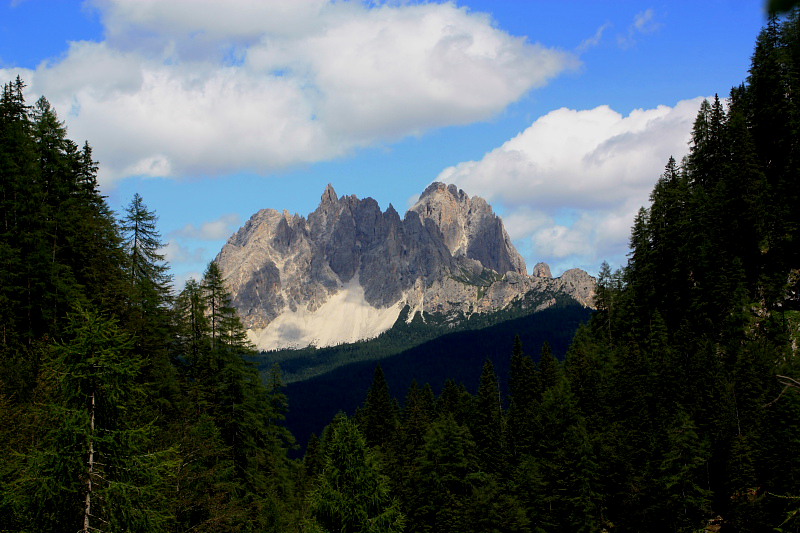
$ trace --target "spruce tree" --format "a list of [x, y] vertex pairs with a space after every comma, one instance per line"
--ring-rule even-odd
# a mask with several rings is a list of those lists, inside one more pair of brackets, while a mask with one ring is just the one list
[[518, 460], [522, 454], [529, 452], [533, 439], [531, 421], [535, 407], [541, 395], [540, 377], [536, 369], [533, 359], [529, 356], [524, 354], [520, 338], [516, 336], [511, 359], [509, 380], [510, 400], [507, 418], [508, 438], [510, 452]]
[[201, 285], [205, 301], [205, 305], [207, 310], [207, 317], [210, 329], [210, 338], [212, 350], [217, 348], [222, 332], [222, 325], [223, 317], [230, 308], [230, 296], [225, 286], [221, 270], [216, 262], [212, 261], [208, 266], [204, 273]]
[[664, 524], [670, 524], [670, 528], [677, 531], [699, 529], [704, 523], [709, 511], [711, 492], [707, 488], [706, 478], [708, 454], [708, 442], [697, 434], [696, 427], [687, 413], [680, 408], [676, 414], [673, 422], [668, 430], [663, 458], [658, 466], [657, 482], [659, 493], [659, 506], [655, 519]]
[[197, 369], [201, 360], [210, 349], [208, 320], [206, 316], [206, 305], [200, 285], [195, 279], [188, 279], [184, 288], [178, 296], [175, 303], [175, 313], [177, 321], [176, 327], [177, 331], [178, 354], [186, 359], [193, 369]]
[[389, 533], [403, 531], [406, 517], [399, 511], [398, 503], [390, 494], [389, 481], [382, 471], [382, 466], [376, 454], [370, 450], [363, 435], [353, 421], [345, 417], [341, 419], [334, 429], [329, 441], [325, 443], [324, 464], [315, 489], [310, 496], [312, 514], [324, 530], [346, 533]]
[[409, 530], [414, 531], [451, 533], [471, 531], [470, 513], [474, 488], [479, 482], [479, 477], [475, 475], [479, 470], [474, 441], [468, 428], [457, 423], [451, 413], [445, 413], [435, 420], [426, 434], [424, 445], [417, 456], [415, 474], [413, 481], [412, 499], [408, 508]]
[[386, 445], [394, 437], [398, 422], [395, 402], [390, 393], [381, 365], [379, 363], [375, 369], [372, 383], [368, 391], [365, 402], [358, 412], [357, 420], [369, 446], [379, 446]]
[[541, 354], [539, 362], [539, 373], [542, 385], [543, 392], [555, 386], [560, 380], [563, 374], [563, 370], [559, 361], [553, 353], [549, 343], [545, 341], [542, 346], [541, 350]]
[[477, 395], [474, 414], [469, 424], [475, 441], [478, 460], [480, 465], [485, 471], [490, 473], [499, 472], [504, 468], [508, 458], [506, 453], [507, 449], [505, 441], [502, 399], [499, 387], [499, 383], [491, 360], [487, 358], [484, 363]]

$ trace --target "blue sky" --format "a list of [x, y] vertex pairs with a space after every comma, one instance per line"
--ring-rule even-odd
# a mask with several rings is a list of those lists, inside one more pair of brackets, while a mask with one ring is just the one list
[[28, 84], [30, 102], [42, 94], [49, 98], [75, 141], [89, 140], [100, 163], [100, 182], [112, 208], [120, 212], [137, 191], [160, 218], [159, 226], [178, 285], [204, 269], [230, 234], [262, 207], [307, 214], [315, 208], [327, 182], [340, 194], [375, 198], [384, 209], [391, 203], [402, 213], [434, 179], [455, 183], [471, 195], [484, 196], [496, 209], [531, 269], [537, 261], [549, 262], [555, 275], [574, 266], [596, 273], [603, 259], [615, 266], [624, 264], [630, 225], [671, 154], [678, 158], [686, 153], [689, 129], [702, 97], [724, 94], [745, 79], [756, 36], [765, 20], [761, 1], [552, 1], [368, 2], [313, 0], [160, 1], [152, 0], [6, 0], [0, 3], [0, 77], [9, 81], [19, 73]]

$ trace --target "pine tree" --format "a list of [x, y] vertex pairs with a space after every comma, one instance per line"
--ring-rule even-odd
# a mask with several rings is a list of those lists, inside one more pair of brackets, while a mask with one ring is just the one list
[[563, 372], [561, 364], [552, 352], [549, 344], [546, 340], [542, 346], [539, 364], [539, 373], [543, 392], [555, 386], [561, 380]]
[[469, 425], [476, 444], [476, 448], [479, 464], [487, 472], [493, 473], [501, 471], [507, 461], [502, 402], [498, 379], [491, 360], [487, 358], [483, 367], [475, 405], [475, 411]]
[[[651, 247], [648, 263], [650, 270], [643, 266], [638, 266], [629, 272], [632, 286], [640, 289], [640, 293], [647, 290], [648, 284], [652, 291], [652, 301], [650, 305], [658, 311], [670, 327], [677, 327], [688, 304], [690, 277], [690, 252], [687, 248], [686, 235], [689, 206], [689, 187], [686, 175], [676, 162], [674, 158], [670, 157], [663, 173], [655, 185], [650, 197], [652, 203], [647, 223]], [[647, 302], [641, 302], [639, 306], [648, 307]]]
[[[175, 302], [179, 319], [181, 351], [186, 354], [187, 389], [192, 415], [210, 419], [219, 432], [221, 450], [231, 467], [232, 493], [220, 494], [226, 503], [224, 517], [238, 528], [254, 528], [260, 531], [280, 531], [287, 526], [291, 513], [288, 507], [295, 501], [292, 489], [292, 469], [286, 453], [293, 444], [293, 437], [281, 426], [287, 406], [278, 367], [271, 372], [267, 387], [263, 384], [256, 367], [245, 358], [254, 353], [237, 313], [231, 305], [231, 297], [225, 286], [218, 266], [212, 262], [207, 269], [202, 284], [190, 280]], [[219, 453], [211, 449], [210, 457]], [[223, 476], [221, 488], [227, 486]], [[220, 474], [229, 475], [224, 469]], [[210, 518], [212, 511], [205, 511]]]
[[325, 443], [324, 465], [316, 487], [310, 496], [311, 508], [314, 517], [325, 530], [346, 533], [359, 533], [398, 532], [403, 530], [405, 518], [399, 510], [397, 501], [392, 498], [389, 488], [389, 481], [382, 472], [382, 467], [376, 455], [371, 451], [357, 425], [346, 417], [341, 419], [334, 429], [329, 441]]
[[366, 399], [363, 405], [358, 411], [357, 420], [369, 446], [382, 446], [387, 444], [394, 436], [398, 424], [397, 413], [394, 400], [391, 395], [381, 366], [379, 363], [375, 369], [372, 383], [368, 391]]
[[195, 370], [200, 362], [210, 349], [209, 336], [209, 327], [206, 315], [206, 305], [200, 285], [195, 279], [188, 279], [184, 289], [178, 296], [175, 303], [175, 313], [177, 317], [178, 353], [187, 359]]
[[473, 411], [473, 399], [463, 384], [454, 382], [454, 380], [448, 379], [445, 383], [436, 403], [436, 411], [439, 416], [446, 414], [452, 415], [458, 424], [466, 424], [471, 418]]
[[206, 305], [208, 321], [210, 328], [210, 338], [212, 350], [216, 348], [220, 341], [223, 316], [230, 307], [230, 296], [225, 286], [221, 271], [217, 263], [213, 260], [208, 266], [204, 273], [201, 285]]
[[679, 410], [667, 434], [666, 447], [658, 472], [658, 482], [661, 493], [661, 502], [664, 514], [656, 518], [662, 523], [669, 523], [672, 530], [693, 530], [702, 526], [708, 513], [711, 493], [706, 487], [706, 462], [708, 458], [708, 443], [697, 434], [694, 423], [685, 411]]
[[426, 434], [435, 416], [435, 396], [429, 384], [420, 388], [414, 380], [407, 393], [404, 405], [401, 413], [399, 425], [394, 433], [394, 437], [385, 448], [384, 461], [391, 475], [391, 485], [401, 504], [401, 509], [405, 513], [410, 501], [414, 498], [415, 487], [414, 480], [417, 476], [416, 467], [416, 458], [424, 444]]
[[439, 417], [431, 426], [425, 438], [425, 444], [418, 455], [413, 484], [413, 498], [408, 507], [409, 530], [414, 531], [451, 533], [472, 531], [470, 520], [473, 490], [478, 483], [478, 465], [474, 441], [467, 427], [458, 424], [452, 414], [447, 413]]
[[555, 385], [545, 391], [535, 422], [539, 438], [533, 457], [537, 465], [531, 470], [535, 473], [534, 484], [528, 488], [534, 491], [537, 487], [544, 492], [530, 494], [531, 521], [542, 526], [545, 531], [594, 531], [600, 528], [600, 496], [598, 492], [598, 470], [597, 459], [585, 421], [578, 408], [577, 401], [565, 377], [561, 377]]
[[529, 453], [533, 440], [532, 427], [530, 423], [537, 403], [541, 395], [541, 387], [540, 378], [534, 362], [531, 357], [524, 354], [520, 338], [516, 335], [510, 366], [509, 386], [510, 394], [510, 403], [507, 417], [508, 439], [510, 451], [517, 460], [523, 453]]
[[44, 337], [57, 338], [66, 326], [65, 315], [73, 304], [92, 305], [98, 308], [117, 311], [124, 291], [119, 283], [119, 237], [110, 211], [96, 188], [95, 171], [88, 145], [82, 150], [65, 136], [66, 130], [47, 101], [42, 97], [33, 108], [25, 104], [23, 94], [24, 84], [18, 77], [15, 82], [5, 85], [0, 103], [0, 208], [3, 214], [0, 230], [0, 328], [0, 348], [10, 369], [5, 380], [14, 392], [26, 395], [32, 390], [38, 361], [34, 344]]
[[176, 374], [170, 360], [169, 349], [173, 339], [170, 328], [172, 299], [171, 288], [172, 277], [160, 249], [164, 247], [156, 227], [157, 216], [146, 207], [141, 197], [137, 192], [128, 206], [120, 224], [127, 261], [125, 268], [128, 285], [128, 302], [126, 326], [136, 335], [137, 350], [146, 358], [142, 377], [154, 389], [153, 395], [159, 399], [157, 406], [161, 412], [172, 409], [178, 395]]

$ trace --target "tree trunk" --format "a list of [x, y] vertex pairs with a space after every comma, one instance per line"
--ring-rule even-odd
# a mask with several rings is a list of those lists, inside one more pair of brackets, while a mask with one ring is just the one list
[[93, 438], [95, 426], [95, 395], [93, 392], [91, 396], [90, 419], [89, 456], [88, 461], [87, 491], [85, 501], [83, 533], [90, 533], [90, 528], [91, 504], [91, 499], [93, 487], [94, 465], [94, 457]]

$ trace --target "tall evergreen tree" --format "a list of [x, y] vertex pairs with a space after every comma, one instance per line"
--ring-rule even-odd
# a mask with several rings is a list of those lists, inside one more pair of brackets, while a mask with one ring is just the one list
[[375, 369], [372, 383], [369, 389], [363, 406], [358, 412], [357, 420], [369, 446], [378, 446], [387, 444], [395, 435], [398, 423], [398, 415], [395, 402], [389, 390], [382, 367], [379, 363]]
[[154, 448], [154, 429], [150, 424], [140, 425], [134, 413], [143, 400], [143, 390], [134, 384], [142, 362], [132, 350], [132, 340], [114, 321], [91, 312], [79, 311], [71, 318], [69, 342], [55, 346], [44, 363], [39, 411], [41, 418], [34, 447], [26, 451], [18, 480], [12, 488], [19, 515], [31, 527], [41, 531], [72, 530], [90, 531], [105, 527], [115, 530], [134, 531], [166, 531], [170, 517], [166, 512], [167, 487], [175, 465], [170, 451]]
[[388, 478], [382, 473], [382, 467], [376, 454], [371, 451], [357, 425], [351, 420], [344, 418], [337, 424], [329, 441], [325, 446], [324, 465], [316, 487], [310, 496], [311, 506], [314, 517], [325, 530], [346, 533], [389, 533], [403, 531], [405, 518], [399, 510], [397, 502], [391, 496]]
[[546, 340], [541, 347], [541, 356], [539, 362], [539, 373], [543, 392], [555, 386], [561, 379], [563, 371], [560, 363], [553, 353], [549, 344]]
[[479, 480], [475, 474], [479, 471], [474, 441], [467, 427], [457, 423], [452, 414], [446, 413], [439, 417], [431, 426], [425, 438], [425, 444], [418, 455], [413, 497], [409, 507], [409, 529], [413, 531], [450, 533], [472, 531], [470, 520], [470, 513], [473, 491]]
[[498, 379], [491, 361], [488, 357], [484, 363], [477, 395], [474, 414], [469, 425], [476, 444], [477, 455], [480, 466], [487, 472], [499, 472], [505, 465], [508, 459], [506, 452], [502, 399], [500, 391]]
[[208, 266], [204, 273], [201, 285], [206, 305], [208, 322], [210, 327], [210, 334], [211, 348], [215, 350], [220, 341], [223, 317], [230, 308], [230, 296], [225, 286], [221, 270], [216, 262], [212, 261]]
[[195, 279], [189, 279], [186, 283], [184, 288], [178, 296], [175, 303], [175, 310], [177, 321], [177, 330], [178, 354], [187, 359], [194, 369], [198, 368], [201, 358], [205, 356], [210, 349], [208, 329], [208, 321], [206, 315], [206, 306], [200, 285]]
[[511, 359], [509, 381], [510, 403], [507, 418], [508, 441], [510, 453], [518, 460], [523, 453], [529, 453], [533, 440], [531, 420], [537, 403], [541, 395], [541, 386], [540, 377], [532, 358], [524, 354], [520, 338], [516, 336]]
[[127, 207], [120, 225], [127, 262], [125, 266], [128, 288], [128, 305], [126, 311], [126, 325], [136, 336], [137, 349], [144, 357], [143, 379], [149, 382], [159, 400], [157, 407], [162, 412], [172, 408], [178, 394], [176, 378], [169, 351], [173, 340], [171, 308], [172, 301], [171, 286], [172, 277], [160, 251], [164, 246], [156, 226], [157, 216], [146, 207], [138, 192]]
[[146, 207], [141, 196], [137, 192], [128, 206], [121, 221], [120, 228], [124, 238], [124, 245], [128, 258], [127, 269], [133, 290], [132, 305], [143, 313], [166, 306], [169, 302], [170, 285], [172, 279], [163, 255], [160, 251], [164, 246], [156, 226], [157, 216]]

